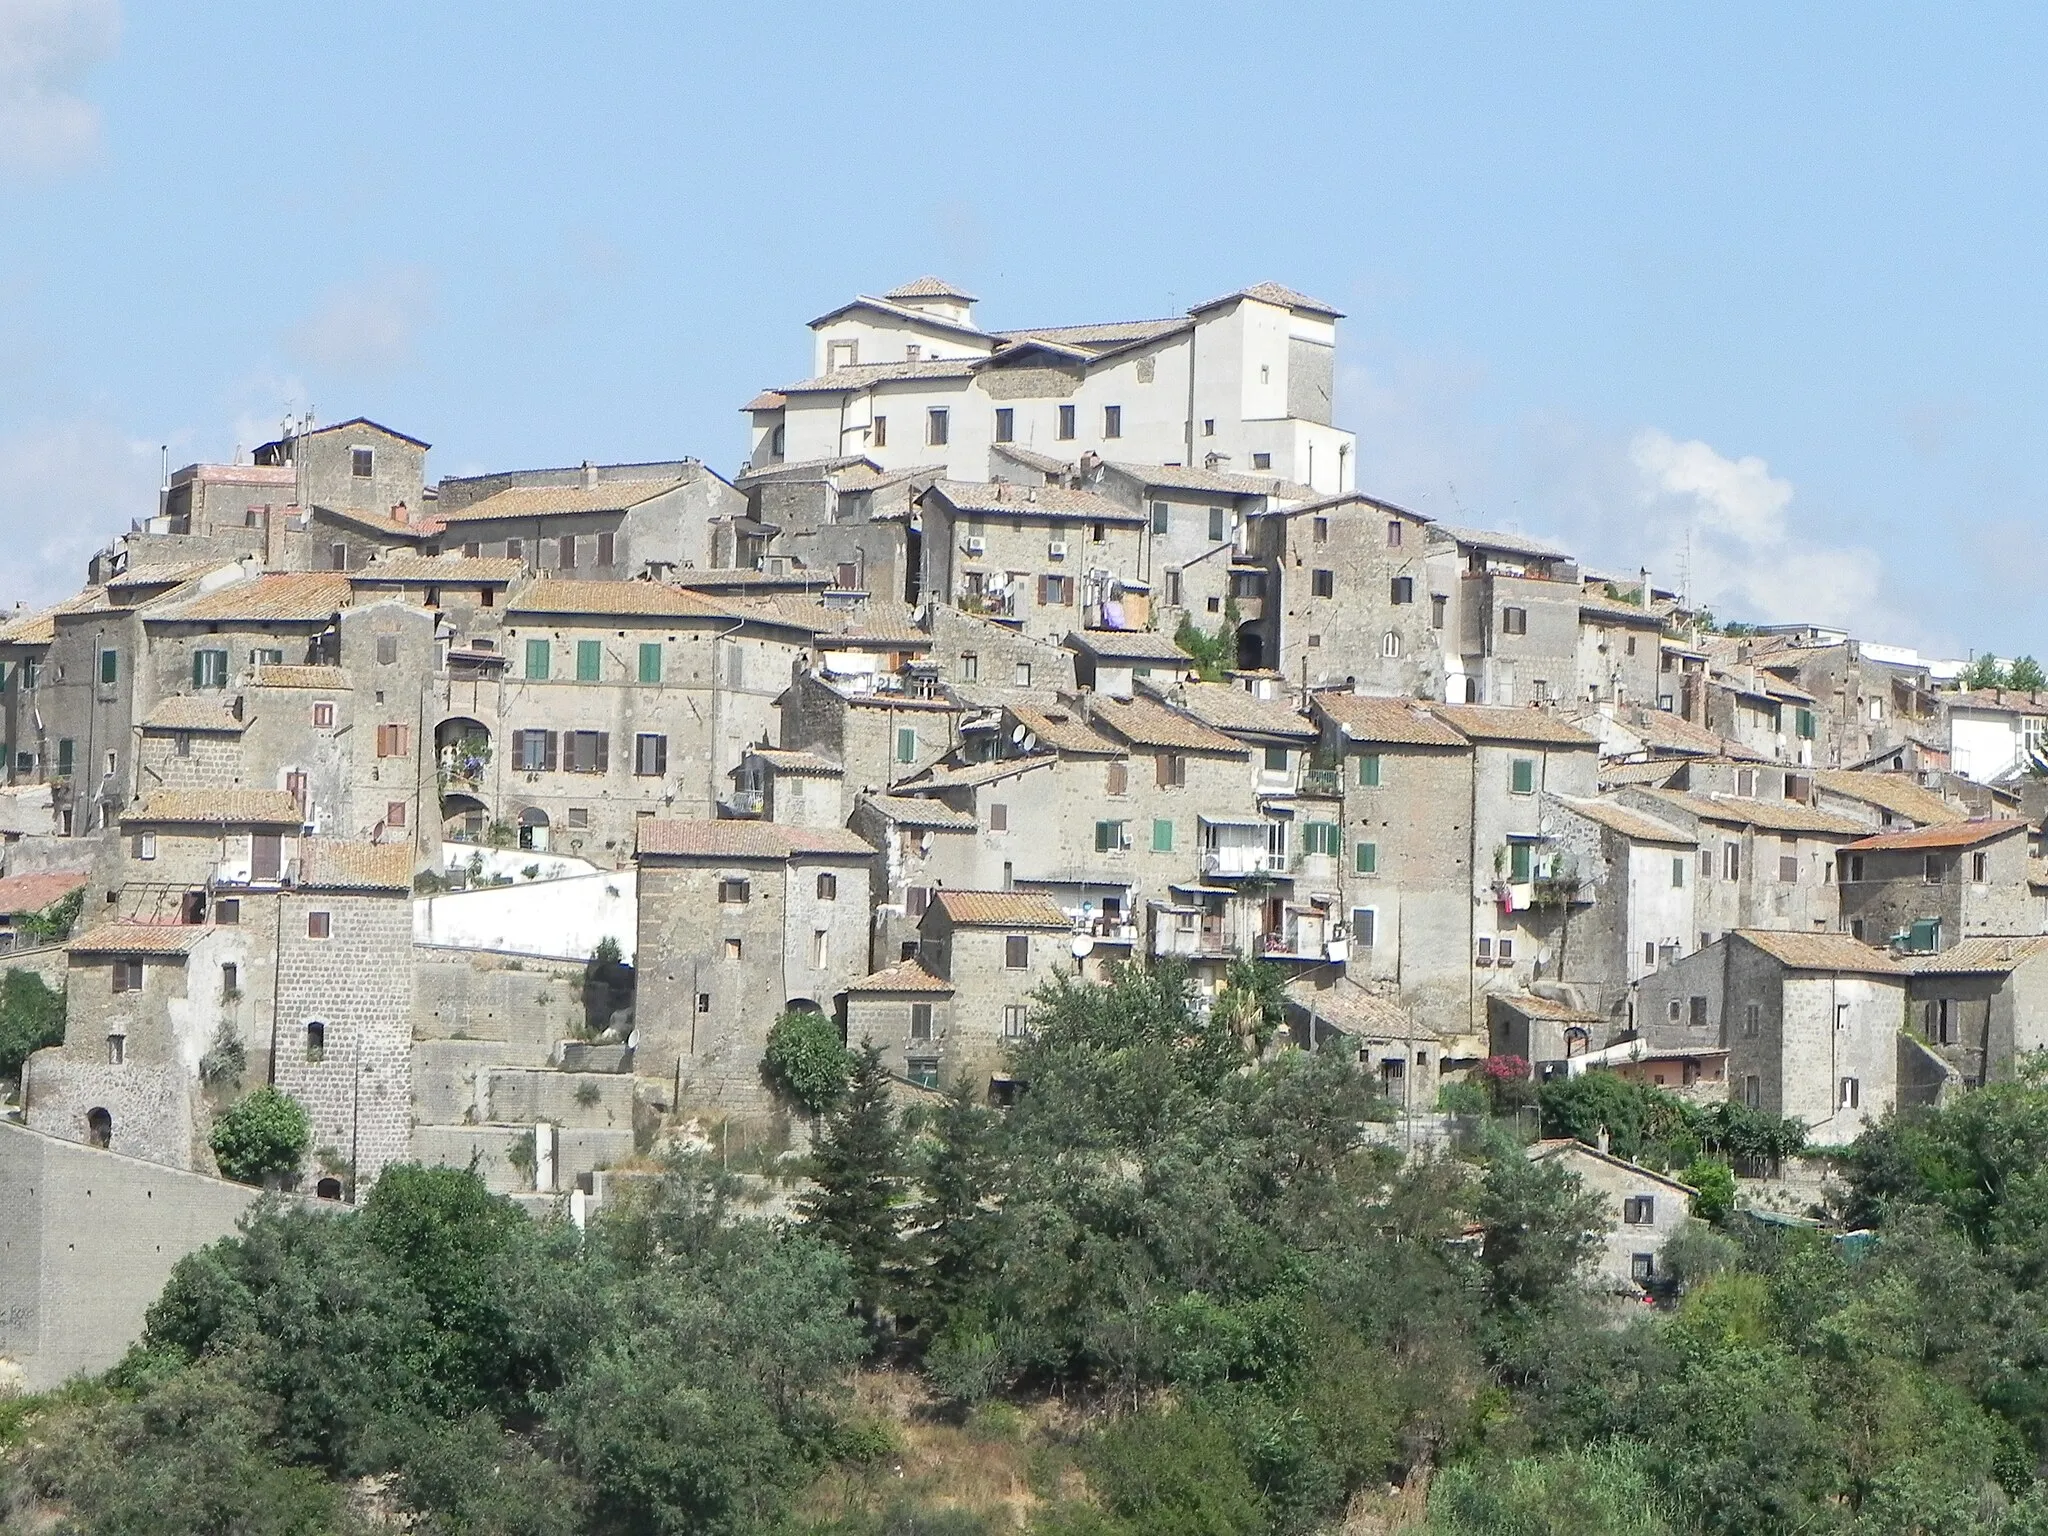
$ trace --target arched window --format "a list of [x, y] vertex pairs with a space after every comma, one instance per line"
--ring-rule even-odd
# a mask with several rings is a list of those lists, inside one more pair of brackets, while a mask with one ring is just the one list
[[305, 1051], [307, 1062], [318, 1062], [324, 1060], [325, 1042], [325, 1026], [323, 1021], [314, 1020], [307, 1023], [305, 1027], [306, 1034]]
[[113, 1120], [110, 1112], [102, 1107], [96, 1107], [88, 1112], [85, 1118], [88, 1145], [103, 1149], [110, 1148], [113, 1129]]
[[1399, 658], [1402, 653], [1402, 644], [1400, 634], [1396, 631], [1390, 630], [1383, 635], [1382, 648], [1382, 656], [1388, 658]]

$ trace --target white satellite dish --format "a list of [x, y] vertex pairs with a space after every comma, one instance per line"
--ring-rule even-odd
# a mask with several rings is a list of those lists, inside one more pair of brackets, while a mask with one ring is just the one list
[[1020, 743], [1027, 752], [1034, 751], [1038, 743], [1034, 735], [1027, 732]]
[[1090, 954], [1095, 946], [1095, 940], [1091, 935], [1084, 933], [1077, 933], [1073, 936], [1070, 947], [1073, 956], [1078, 959], [1084, 958]]
[[1012, 736], [1013, 742], [1020, 744], [1024, 742], [1028, 734], [1026, 728], [1020, 723], [1013, 729]]

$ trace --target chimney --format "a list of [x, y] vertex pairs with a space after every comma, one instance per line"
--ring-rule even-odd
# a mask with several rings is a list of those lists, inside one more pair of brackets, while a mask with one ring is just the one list
[[389, 515], [392, 521], [410, 526], [411, 516], [407, 503], [403, 501], [392, 506], [389, 511]]
[[598, 482], [598, 475], [597, 468], [592, 461], [585, 459], [581, 464], [582, 488], [587, 490], [595, 488]]
[[284, 570], [286, 557], [285, 524], [289, 509], [281, 509], [273, 505], [265, 505], [262, 510], [265, 534], [264, 545], [264, 565], [267, 570]]
[[1647, 611], [1653, 607], [1652, 598], [1651, 573], [1647, 567], [1641, 567], [1640, 571], [1641, 589], [1641, 605]]

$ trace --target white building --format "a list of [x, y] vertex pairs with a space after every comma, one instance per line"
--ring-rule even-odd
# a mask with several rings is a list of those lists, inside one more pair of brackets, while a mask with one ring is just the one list
[[813, 320], [813, 376], [749, 401], [752, 467], [864, 455], [887, 470], [942, 466], [945, 478], [973, 482], [990, 476], [990, 449], [1002, 443], [1073, 462], [1084, 456], [1280, 477], [1331, 495], [1353, 488], [1355, 436], [1332, 425], [1337, 310], [1275, 283], [1262, 283], [1202, 304], [1177, 318], [987, 332], [973, 322], [974, 296], [928, 276], [875, 297], [863, 295]]

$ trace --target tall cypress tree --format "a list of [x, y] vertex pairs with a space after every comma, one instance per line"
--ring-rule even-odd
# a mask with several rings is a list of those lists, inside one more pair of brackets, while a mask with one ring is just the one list
[[812, 1232], [847, 1253], [861, 1311], [872, 1321], [879, 1313], [889, 1275], [899, 1259], [902, 1218], [903, 1148], [879, 1048], [867, 1040], [855, 1055], [847, 1087], [814, 1146], [810, 1171], [817, 1187], [797, 1203]]
[[963, 1074], [930, 1122], [931, 1138], [918, 1161], [921, 1198], [912, 1215], [914, 1232], [907, 1244], [920, 1331], [928, 1338], [938, 1335], [963, 1310], [972, 1308], [980, 1284], [991, 1273], [999, 1212], [988, 1203], [996, 1184], [1000, 1122], [994, 1113], [976, 1102], [972, 1083]]

